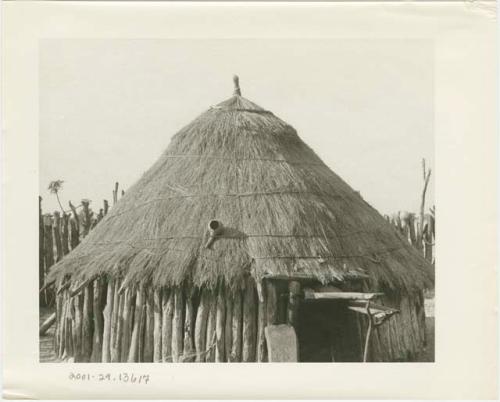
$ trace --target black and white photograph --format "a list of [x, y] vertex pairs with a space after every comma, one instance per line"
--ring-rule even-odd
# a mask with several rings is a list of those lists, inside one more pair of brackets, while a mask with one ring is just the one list
[[498, 397], [499, 328], [498, 245], [498, 52], [497, 11], [495, 1], [202, 1], [3, 1], [2, 14], [2, 190], [0, 296], [2, 395], [7, 400], [493, 400]]
[[433, 362], [434, 344], [435, 207], [433, 197], [433, 52], [429, 40], [47, 40], [40, 45], [40, 210], [39, 214], [40, 352], [41, 362], [260, 362]]

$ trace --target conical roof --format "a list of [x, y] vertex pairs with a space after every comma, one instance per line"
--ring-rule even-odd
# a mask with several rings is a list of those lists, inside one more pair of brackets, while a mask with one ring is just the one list
[[[196, 286], [213, 286], [222, 281], [236, 286], [248, 273], [258, 279], [269, 277], [313, 278], [325, 283], [367, 277], [373, 286], [383, 286], [393, 289], [421, 289], [433, 281], [433, 272], [429, 264], [385, 219], [338, 176], [300, 139], [295, 129], [272, 113], [242, 97], [237, 85], [234, 96], [203, 113], [174, 136], [169, 146], [156, 163], [135, 183], [80, 245], [53, 268], [51, 276], [60, 280], [66, 275], [79, 282], [99, 274], [121, 275], [128, 283], [144, 280], [158, 286], [173, 286], [187, 281]], [[213, 219], [224, 225], [210, 246], [206, 247], [210, 234], [207, 225]]]

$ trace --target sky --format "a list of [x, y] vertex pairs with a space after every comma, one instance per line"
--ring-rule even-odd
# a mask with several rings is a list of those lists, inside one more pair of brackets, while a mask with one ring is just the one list
[[[166, 148], [174, 134], [208, 108], [230, 97], [233, 90], [232, 76], [238, 73], [243, 96], [269, 110], [295, 127], [299, 135], [322, 159], [326, 164], [361, 194], [363, 198], [383, 214], [418, 210], [423, 185], [422, 157], [431, 169], [434, 165], [434, 129], [433, 52], [432, 41], [416, 39], [365, 39], [333, 38], [328, 39], [45, 39], [40, 42], [39, 73], [40, 124], [39, 141], [39, 183], [44, 213], [58, 210], [57, 200], [47, 189], [51, 180], [65, 180], [60, 195], [65, 208], [69, 200], [76, 204], [83, 198], [91, 199], [94, 209], [101, 208], [103, 199], [112, 200], [112, 190], [116, 180], [125, 191], [150, 167]], [[427, 205], [434, 204], [434, 177], [431, 176]]]

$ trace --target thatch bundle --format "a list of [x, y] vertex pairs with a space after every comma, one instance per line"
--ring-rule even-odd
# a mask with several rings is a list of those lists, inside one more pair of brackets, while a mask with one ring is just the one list
[[[140, 352], [146, 360], [160, 359], [159, 347], [138, 351], [131, 350], [129, 343], [141, 338], [152, 339], [155, 332], [167, 331], [174, 341], [162, 346], [163, 354], [175, 361], [186, 348], [192, 350], [193, 360], [201, 361], [199, 354], [214, 339], [216, 360], [222, 361], [234, 359], [255, 360], [257, 352], [253, 344], [245, 349], [244, 332], [251, 332], [257, 345], [263, 335], [258, 327], [265, 324], [263, 316], [259, 319], [259, 302], [249, 307], [248, 302], [256, 301], [264, 278], [310, 280], [325, 283], [348, 283], [362, 281], [370, 288], [407, 293], [419, 292], [433, 281], [433, 274], [429, 265], [384, 218], [323, 163], [299, 137], [293, 128], [270, 112], [240, 96], [238, 87], [233, 97], [209, 109], [174, 136], [170, 145], [161, 157], [125, 195], [81, 244], [53, 268], [49, 280], [55, 280], [61, 295], [68, 293], [61, 318], [81, 309], [81, 323], [105, 306], [103, 338], [94, 341], [109, 345], [110, 355], [94, 356], [95, 360], [112, 360], [113, 346], [127, 344], [129, 361], [137, 361]], [[232, 336], [223, 349], [223, 331]], [[229, 354], [233, 341], [242, 344]], [[122, 340], [112, 339], [112, 327]], [[127, 316], [133, 302], [136, 311]], [[203, 320], [202, 329], [195, 325]], [[231, 322], [221, 319], [229, 315]]]

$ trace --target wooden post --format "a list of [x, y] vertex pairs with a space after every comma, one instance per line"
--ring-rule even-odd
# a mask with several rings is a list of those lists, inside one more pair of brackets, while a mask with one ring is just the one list
[[164, 289], [162, 297], [162, 362], [172, 362], [172, 331], [173, 325], [174, 303], [174, 296], [173, 292], [169, 289]]
[[67, 255], [69, 252], [69, 215], [65, 213], [63, 213], [62, 218], [61, 231], [62, 251], [63, 255]]
[[214, 343], [216, 340], [216, 325], [217, 303], [217, 295], [216, 291], [209, 291], [208, 302], [209, 310], [207, 324], [206, 345], [205, 349], [209, 351], [205, 354], [205, 362], [215, 362], [215, 347]]
[[210, 292], [206, 289], [201, 290], [200, 302], [197, 310], [197, 314], [195, 322], [195, 342], [196, 358], [196, 362], [205, 362], [205, 355], [207, 326], [208, 317], [210, 306], [209, 304], [210, 300]]
[[60, 330], [62, 310], [62, 296], [60, 295], [56, 295], [56, 317], [55, 338], [55, 347], [56, 355], [60, 355], [58, 353], [59, 349], [59, 345], [61, 341], [60, 338]]
[[156, 364], [162, 361], [162, 291], [157, 288], [154, 291], [154, 323], [153, 338], [154, 342], [153, 349], [153, 360]]
[[228, 289], [226, 292], [226, 303], [225, 308], [226, 312], [225, 321], [225, 326], [224, 335], [225, 343], [224, 347], [225, 353], [225, 361], [230, 362], [230, 356], [232, 348], [232, 327], [233, 305], [233, 298], [231, 293]]
[[[39, 289], [43, 289], [45, 277], [44, 250], [44, 227], [42, 215], [42, 207], [41, 205], [42, 201], [42, 197], [39, 196]], [[39, 304], [41, 307], [44, 303], [44, 292], [40, 292], [39, 297]]]
[[113, 205], [115, 205], [118, 199], [118, 192], [119, 184], [117, 181], [115, 184], [115, 187], [113, 191]]
[[242, 354], [242, 298], [241, 291], [238, 289], [235, 294], [234, 299], [232, 319], [232, 341], [231, 352], [229, 358], [229, 362], [241, 362]]
[[194, 361], [195, 357], [195, 350], [193, 342], [194, 330], [194, 309], [193, 302], [191, 294], [186, 294], [186, 301], [184, 331], [183, 353], [182, 362], [190, 362]]
[[133, 327], [130, 344], [129, 352], [127, 361], [130, 363], [139, 362], [139, 351], [140, 333], [140, 327], [142, 323], [142, 317], [144, 298], [144, 287], [142, 283], [137, 291], [135, 307], [134, 314], [134, 320]]
[[83, 312], [83, 295], [79, 294], [73, 298], [74, 310], [74, 352], [75, 362], [81, 362], [83, 353], [82, 336]]
[[120, 333], [121, 328], [119, 328], [119, 324], [121, 315], [121, 311], [123, 307], [123, 295], [119, 294], [120, 283], [120, 279], [115, 279], [114, 287], [113, 306], [111, 318], [111, 324], [110, 347], [110, 362], [120, 362], [120, 344], [118, 340]]
[[267, 348], [265, 334], [265, 328], [267, 325], [267, 305], [266, 301], [267, 299], [266, 290], [266, 286], [261, 285], [260, 287], [261, 294], [259, 298], [258, 313], [258, 319], [257, 352], [257, 362], [267, 362]]
[[101, 304], [102, 295], [103, 291], [102, 284], [102, 279], [98, 278], [94, 280], [93, 299], [93, 311], [94, 325], [93, 340], [91, 362], [102, 362], [102, 354], [103, 322], [103, 318]]
[[133, 307], [134, 309], [133, 301], [132, 288], [126, 288], [124, 294], [124, 304], [122, 314], [122, 326], [121, 345], [120, 362], [127, 362], [130, 348], [130, 340], [132, 331], [133, 321]]
[[368, 300], [366, 310], [367, 308], [368, 323], [368, 327], [366, 336], [365, 341], [364, 351], [363, 358], [363, 362], [367, 362], [368, 360], [369, 347], [372, 329], [373, 323], [373, 319], [371, 315], [369, 306], [370, 304], [370, 300], [369, 302]]
[[137, 362], [144, 362], [144, 356], [145, 336], [146, 324], [147, 296], [146, 287], [143, 296], [143, 303], [140, 323], [139, 327], [138, 340], [138, 353]]
[[426, 169], [426, 163], [425, 159], [422, 160], [423, 174], [423, 178], [424, 184], [421, 197], [420, 214], [418, 233], [417, 244], [417, 249], [423, 249], [423, 231], [425, 215], [425, 206], [426, 192], [428, 187], [429, 181], [431, 174], [431, 169]]
[[146, 294], [146, 320], [144, 336], [144, 351], [143, 362], [153, 362], [154, 344], [154, 291], [152, 288], [148, 288]]
[[89, 362], [91, 358], [92, 352], [93, 330], [93, 283], [89, 283], [84, 289], [83, 298], [83, 307], [82, 330], [82, 362]]
[[111, 341], [111, 334], [112, 318], [114, 302], [115, 288], [115, 284], [113, 278], [109, 277], [108, 279], [107, 288], [106, 304], [103, 313], [103, 330], [102, 353], [102, 362], [107, 363], [111, 361], [110, 349]]
[[52, 225], [52, 219], [50, 215], [44, 215], [43, 219], [44, 223], [44, 236], [45, 234], [44, 243], [45, 267], [45, 276], [50, 271], [50, 267], [54, 264], [53, 248]]
[[174, 291], [174, 313], [173, 318], [172, 341], [172, 352], [173, 362], [179, 362], [179, 360], [183, 350], [183, 323], [184, 319], [183, 315], [184, 303], [184, 298], [183, 289], [180, 287], [176, 287]]
[[289, 284], [289, 299], [287, 313], [287, 319], [288, 323], [294, 327], [297, 334], [298, 334], [298, 313], [299, 307], [301, 286], [298, 281], [291, 281]]
[[89, 206], [89, 201], [87, 200], [82, 200], [81, 202], [83, 209], [84, 216], [83, 229], [83, 237], [87, 236], [90, 230], [91, 226], [91, 218]]
[[225, 362], [225, 342], [224, 338], [225, 330], [225, 319], [226, 309], [225, 290], [222, 284], [219, 288], [217, 295], [216, 320], [216, 362]]
[[267, 301], [266, 305], [267, 315], [267, 325], [278, 325], [279, 321], [278, 298], [277, 285], [270, 280], [266, 281], [266, 291]]
[[244, 362], [256, 362], [256, 320], [257, 300], [255, 288], [255, 283], [253, 278], [249, 277], [246, 282], [243, 304], [243, 349], [242, 353]]
[[70, 218], [71, 234], [71, 249], [74, 249], [79, 243], [79, 238], [80, 226], [79, 217], [77, 212], [76, 209], [70, 201], [69, 205], [72, 211], [73, 215], [71, 219]]
[[61, 237], [61, 224], [60, 215], [58, 211], [55, 211], [54, 214], [53, 229], [52, 227], [53, 232], [53, 236], [56, 247], [56, 260], [57, 262], [61, 260], [63, 256], [62, 242]]
[[58, 351], [58, 355], [61, 359], [64, 353], [66, 340], [66, 316], [67, 312], [66, 305], [66, 299], [64, 293], [60, 295], [61, 310], [61, 314], [59, 318], [59, 336]]
[[67, 359], [74, 357], [73, 333], [72, 323], [73, 319], [72, 301], [69, 296], [69, 293], [66, 289], [65, 294], [65, 304], [67, 312], [66, 319], [66, 336], [65, 351], [63, 355]]

